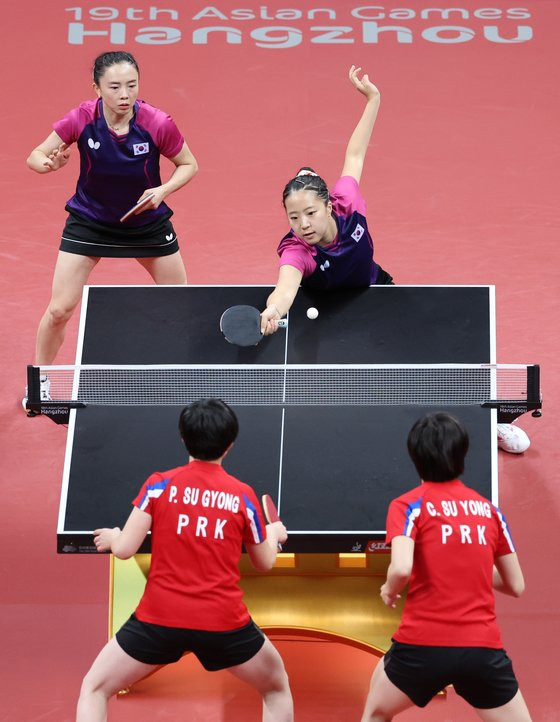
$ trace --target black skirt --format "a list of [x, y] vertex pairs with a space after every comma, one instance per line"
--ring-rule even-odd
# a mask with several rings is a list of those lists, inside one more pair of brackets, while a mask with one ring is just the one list
[[141, 258], [171, 255], [179, 250], [177, 237], [170, 219], [171, 213], [147, 225], [134, 228], [124, 228], [102, 225], [66, 207], [69, 214], [61, 238], [60, 250], [66, 252], [93, 257]]

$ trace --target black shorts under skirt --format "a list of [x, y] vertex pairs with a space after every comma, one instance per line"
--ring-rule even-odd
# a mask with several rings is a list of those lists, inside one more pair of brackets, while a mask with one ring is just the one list
[[394, 641], [382, 660], [385, 672], [390, 681], [412, 700], [414, 704], [420, 707], [425, 707], [434, 695], [449, 685], [473, 707], [481, 709], [492, 709], [507, 704], [519, 690], [511, 661], [504, 650], [480, 647], [450, 647], [411, 645]]
[[133, 614], [115, 635], [120, 648], [131, 657], [146, 664], [159, 665], [169, 664], [177, 661], [187, 652], [193, 652], [207, 671], [215, 671], [243, 664], [257, 654], [265, 642], [265, 636], [258, 626], [252, 620], [246, 625], [237, 629], [220, 632], [169, 627], [143, 622], [137, 619], [137, 615]]
[[140, 258], [156, 257], [171, 255], [179, 250], [177, 237], [170, 219], [171, 213], [147, 225], [134, 228], [123, 228], [102, 225], [85, 217], [66, 207], [69, 215], [62, 233], [60, 251], [93, 257]]

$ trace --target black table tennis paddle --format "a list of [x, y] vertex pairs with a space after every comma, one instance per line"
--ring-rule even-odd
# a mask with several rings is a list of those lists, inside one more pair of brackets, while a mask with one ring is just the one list
[[[232, 344], [245, 347], [257, 345], [262, 340], [263, 336], [260, 328], [261, 320], [259, 310], [255, 307], [247, 305], [236, 305], [228, 308], [222, 315], [220, 319], [220, 329], [227, 341]], [[280, 319], [277, 324], [281, 327], [286, 328], [288, 324], [287, 319]]]

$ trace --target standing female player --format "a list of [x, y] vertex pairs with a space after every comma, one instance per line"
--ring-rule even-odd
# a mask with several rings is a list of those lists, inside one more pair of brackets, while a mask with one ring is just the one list
[[359, 79], [360, 68], [352, 66], [349, 72], [349, 79], [356, 89], [366, 97], [366, 103], [363, 113], [348, 142], [341, 176], [330, 193], [325, 182], [311, 168], [304, 168], [284, 187], [283, 203], [292, 230], [279, 243], [280, 269], [276, 287], [267, 300], [267, 306], [261, 315], [261, 331], [269, 335], [277, 330], [277, 322], [291, 307], [300, 285], [311, 288], [326, 289], [366, 287], [373, 284], [392, 284], [392, 277], [373, 260], [373, 244], [365, 216], [365, 203], [360, 193], [359, 184], [366, 154], [380, 104], [380, 93], [365, 74]]
[[[106, 52], [95, 59], [93, 70], [93, 88], [98, 98], [81, 103], [53, 125], [54, 131], [31, 152], [26, 164], [34, 171], [44, 174], [58, 171], [68, 163], [71, 143], [77, 143], [80, 156], [80, 172], [75, 193], [66, 205], [68, 216], [63, 232], [54, 274], [51, 299], [39, 325], [36, 344], [36, 365], [47, 365], [53, 362], [63, 341], [66, 325], [81, 297], [83, 286], [101, 257], [135, 257], [157, 284], [182, 284], [186, 282], [186, 273], [179, 251], [176, 235], [170, 220], [172, 212], [165, 202], [166, 197], [190, 181], [197, 171], [197, 163], [171, 116], [139, 99], [139, 68], [132, 54], [120, 52]], [[160, 157], [163, 153], [176, 168], [164, 184], [160, 176]], [[121, 224], [120, 219], [135, 203], [151, 194], [150, 200]], [[48, 379], [43, 378], [41, 394], [48, 401]]]
[[387, 606], [395, 607], [401, 592], [408, 583], [408, 592], [400, 625], [393, 636], [393, 645], [377, 665], [373, 674], [362, 722], [389, 722], [396, 714], [416, 705], [424, 708], [434, 695], [449, 685], [475, 709], [481, 719], [487, 722], [532, 722], [511, 664], [503, 647], [496, 618], [493, 589], [518, 598], [524, 590], [524, 579], [506, 520], [500, 510], [457, 478], [463, 471], [469, 440], [467, 433], [456, 419], [442, 412], [430, 414], [416, 422], [408, 435], [408, 451], [423, 483], [391, 502], [387, 518], [387, 542], [391, 544], [391, 558], [386, 581], [381, 588], [381, 598]]
[[226, 670], [262, 694], [264, 722], [293, 722], [293, 703], [287, 675], [279, 652], [250, 618], [239, 583], [239, 563], [243, 544], [253, 565], [261, 571], [268, 571], [274, 564], [279, 544], [287, 540], [287, 531], [280, 521], [265, 526], [260, 506], [253, 489], [225, 472], [221, 462], [234, 443], [238, 430], [238, 421], [232, 409], [219, 399], [203, 399], [191, 404], [180, 413], [179, 429], [190, 458], [186, 465], [150, 476], [133, 502], [134, 507], [123, 529], [98, 529], [93, 534], [98, 552], [110, 551], [119, 558], [128, 558], [136, 553], [150, 529], [152, 540], [152, 558], [145, 591], [135, 612], [101, 651], [83, 681], [77, 708], [77, 722], [104, 722], [107, 718], [107, 704], [110, 697], [167, 664], [178, 661], [185, 652], [191, 651], [208, 671]]

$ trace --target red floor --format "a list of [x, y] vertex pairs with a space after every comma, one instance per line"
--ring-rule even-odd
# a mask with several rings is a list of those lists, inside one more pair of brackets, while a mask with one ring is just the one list
[[[554, 421], [559, 402], [558, 359], [560, 350], [558, 157], [559, 67], [555, 61], [560, 5], [551, 0], [525, 2], [529, 19], [481, 20], [471, 2], [469, 18], [454, 21], [477, 30], [473, 41], [439, 45], [422, 37], [424, 28], [452, 21], [377, 20], [412, 27], [413, 43], [400, 45], [389, 35], [376, 45], [360, 42], [325, 45], [311, 42], [306, 20], [301, 46], [284, 49], [257, 46], [250, 32], [272, 21], [191, 20], [205, 5], [196, 0], [188, 10], [177, 4], [183, 41], [167, 45], [145, 45], [134, 40], [134, 20], [127, 23], [131, 48], [142, 65], [142, 96], [173, 114], [198, 159], [201, 170], [191, 185], [171, 199], [191, 283], [273, 283], [276, 271], [275, 244], [286, 229], [280, 201], [282, 186], [300, 165], [314, 164], [332, 183], [339, 171], [346, 139], [362, 107], [345, 78], [347, 66], [357, 61], [367, 68], [382, 90], [382, 106], [362, 185], [380, 261], [402, 284], [496, 284], [498, 362], [540, 362], [545, 405], [542, 419], [525, 416], [519, 423], [531, 435], [532, 447], [521, 458], [500, 453], [500, 505], [508, 516], [526, 574], [527, 592], [520, 600], [500, 598], [497, 605], [504, 639], [536, 722], [560, 720], [556, 689], [560, 631], [557, 529], [560, 515], [559, 454]], [[68, 3], [34, 1], [3, 8], [3, 86], [0, 261], [2, 395], [0, 401], [2, 521], [0, 528], [1, 722], [64, 722], [71, 720], [81, 678], [107, 635], [108, 558], [57, 556], [55, 531], [66, 431], [45, 419], [26, 419], [19, 406], [37, 323], [47, 300], [66, 199], [73, 192], [77, 163], [50, 177], [38, 177], [25, 168], [24, 158], [49, 132], [52, 121], [89, 94], [90, 59], [107, 48], [108, 38], [89, 36], [82, 45], [68, 45]], [[225, 674], [204, 675], [190, 658], [143, 683], [112, 705], [111, 720], [258, 720], [258, 700]], [[278, 641], [292, 680], [298, 720], [358, 720], [375, 658], [361, 651], [324, 641]], [[452, 692], [426, 709], [403, 714], [399, 719], [459, 722], [476, 718]], [[133, 261], [104, 262], [92, 275], [91, 283], [145, 283], [148, 277]], [[239, 46], [216, 40], [207, 47], [190, 42], [196, 24], [241, 26], [245, 41]], [[496, 25], [504, 37], [515, 37], [518, 24], [532, 29], [532, 40], [507, 45], [484, 40], [482, 25]], [[337, 18], [324, 23], [356, 26], [349, 0], [337, 1]], [[78, 317], [71, 324], [60, 362], [73, 361]], [[86, 28], [102, 30], [108, 23], [85, 18]], [[382, 7], [419, 7], [405, 0]], [[278, 24], [299, 27], [297, 20], [278, 20]], [[491, 7], [510, 8], [503, 0], [495, 0]]]

